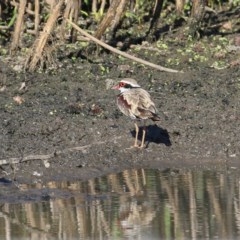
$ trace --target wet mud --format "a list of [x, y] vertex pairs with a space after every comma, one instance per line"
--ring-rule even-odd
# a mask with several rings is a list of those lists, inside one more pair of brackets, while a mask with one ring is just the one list
[[[80, 60], [48, 73], [18, 73], [14, 71], [5, 63], [1, 62], [0, 123], [0, 159], [1, 167], [0, 184], [21, 183], [33, 184], [39, 182], [85, 180], [114, 172], [119, 172], [125, 169], [142, 168], [172, 169], [193, 168], [235, 168], [240, 166], [240, 99], [240, 70], [239, 65], [229, 67], [221, 70], [210, 67], [208, 63], [187, 63], [183, 61], [175, 68], [184, 71], [180, 74], [163, 72], [135, 64], [128, 60], [123, 60], [109, 53], [104, 53], [96, 58], [91, 57], [94, 61]], [[125, 77], [135, 78], [143, 88], [149, 91], [156, 105], [161, 121], [156, 124], [148, 120], [147, 124], [146, 149], [128, 149], [133, 143], [135, 134], [133, 122], [117, 110], [115, 99], [117, 92], [106, 87], [106, 79], [117, 81]], [[150, 61], [160, 63], [156, 58]]]

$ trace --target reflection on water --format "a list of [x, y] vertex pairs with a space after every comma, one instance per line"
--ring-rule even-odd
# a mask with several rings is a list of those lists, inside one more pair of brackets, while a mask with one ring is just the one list
[[127, 170], [118, 174], [113, 174], [84, 182], [66, 182], [60, 183], [50, 182], [45, 186], [38, 185], [34, 186], [21, 185], [21, 193], [31, 199], [44, 189], [46, 197], [41, 201], [20, 201], [16, 203], [1, 203], [0, 208], [0, 239], [132, 239], [195, 239], [199, 238], [210, 239], [216, 238], [223, 239], [236, 239], [240, 237], [240, 177], [239, 172], [233, 170], [220, 172], [214, 171], [192, 171], [178, 172], [138, 169], [140, 170]]

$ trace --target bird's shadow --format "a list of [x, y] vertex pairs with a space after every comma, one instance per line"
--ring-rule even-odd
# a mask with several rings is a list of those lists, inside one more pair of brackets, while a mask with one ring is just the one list
[[12, 181], [5, 178], [4, 177], [0, 177], [0, 184], [11, 184], [12, 182]]
[[[145, 136], [146, 147], [148, 147], [149, 143], [153, 142], [157, 144], [165, 144], [166, 146], [170, 146], [172, 145], [169, 134], [167, 130], [160, 127], [155, 124], [151, 125], [146, 126], [146, 138]], [[142, 139], [143, 127], [139, 127], [139, 131], [138, 140], [141, 141]], [[137, 131], [133, 130], [132, 129], [131, 133], [134, 138], [135, 136]]]

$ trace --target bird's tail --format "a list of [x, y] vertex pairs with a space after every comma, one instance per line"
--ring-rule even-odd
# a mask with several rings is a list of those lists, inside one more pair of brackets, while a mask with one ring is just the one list
[[153, 113], [152, 114], [152, 118], [150, 118], [154, 121], [160, 121], [160, 118], [157, 114]]

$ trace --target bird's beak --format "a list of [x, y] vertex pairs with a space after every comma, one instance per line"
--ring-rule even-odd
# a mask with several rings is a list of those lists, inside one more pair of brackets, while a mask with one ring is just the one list
[[114, 85], [111, 89], [119, 90], [117, 89], [119, 89], [119, 86], [117, 85], [115, 87]]

